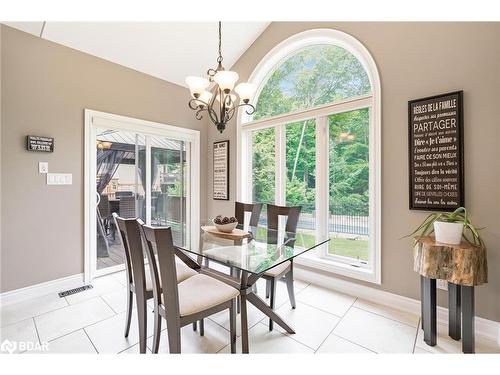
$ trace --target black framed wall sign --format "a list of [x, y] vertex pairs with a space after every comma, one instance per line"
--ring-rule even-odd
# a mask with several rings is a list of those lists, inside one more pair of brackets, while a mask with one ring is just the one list
[[26, 138], [26, 146], [28, 151], [54, 152], [54, 138], [50, 137], [39, 136], [27, 135]]
[[224, 141], [214, 142], [213, 147], [213, 200], [229, 200], [229, 140]]
[[413, 210], [450, 211], [464, 205], [464, 170], [463, 155], [464, 151], [463, 126], [463, 91], [458, 91], [445, 94], [414, 100], [408, 102], [409, 179], [409, 208]]

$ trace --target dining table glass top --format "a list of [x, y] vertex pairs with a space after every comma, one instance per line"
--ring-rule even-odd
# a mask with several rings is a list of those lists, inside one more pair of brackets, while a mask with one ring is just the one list
[[179, 248], [197, 256], [217, 262], [221, 264], [254, 274], [261, 274], [272, 268], [292, 259], [329, 241], [327, 236], [318, 235], [315, 231], [295, 233], [287, 232], [283, 230], [272, 230], [262, 226], [244, 226], [238, 225], [233, 233], [225, 234], [216, 231], [211, 221], [209, 222], [202, 222], [199, 228], [199, 233], [194, 234], [192, 244], [185, 244]]

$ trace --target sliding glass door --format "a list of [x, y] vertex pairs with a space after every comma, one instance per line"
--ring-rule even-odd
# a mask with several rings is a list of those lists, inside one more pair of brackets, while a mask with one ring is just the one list
[[186, 173], [189, 166], [186, 160], [186, 147], [190, 146], [182, 141], [177, 141], [153, 136], [151, 148], [151, 206], [150, 210], [151, 214], [151, 225], [156, 226], [171, 226], [175, 242], [180, 245], [184, 245], [186, 234], [186, 200], [187, 186]]
[[96, 195], [97, 199], [96, 220], [96, 269], [101, 270], [109, 267], [122, 266], [125, 262], [125, 255], [111, 214], [115, 213], [125, 218], [133, 218], [138, 217], [144, 219], [145, 190], [141, 180], [141, 173], [144, 162], [146, 136], [133, 132], [96, 128]]
[[177, 133], [182, 133], [183, 129], [168, 135], [161, 129], [152, 129], [139, 125], [135, 129], [131, 124], [100, 120], [97, 124], [91, 120], [87, 150], [91, 153], [87, 178], [89, 197], [93, 194], [95, 199], [88, 201], [94, 205], [94, 209], [89, 208], [89, 238], [88, 255], [90, 271], [90, 278], [124, 269], [125, 257], [120, 237], [111, 214], [115, 213], [124, 218], [141, 218], [147, 225], [171, 227], [175, 244], [180, 246], [185, 245], [192, 227], [200, 214], [194, 212], [192, 196], [197, 193], [198, 180], [193, 187], [193, 174], [192, 165], [194, 161], [198, 172], [199, 152], [192, 153], [199, 137], [187, 128], [185, 137], [179, 137]]

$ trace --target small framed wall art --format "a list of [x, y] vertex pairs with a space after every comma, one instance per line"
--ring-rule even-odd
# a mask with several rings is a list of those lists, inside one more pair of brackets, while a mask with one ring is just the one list
[[229, 140], [224, 141], [214, 142], [213, 147], [213, 200], [229, 200]]

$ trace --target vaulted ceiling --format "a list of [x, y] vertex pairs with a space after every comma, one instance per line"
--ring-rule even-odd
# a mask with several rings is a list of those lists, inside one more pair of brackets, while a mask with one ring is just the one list
[[[187, 75], [204, 75], [209, 67], [215, 67], [218, 50], [218, 23], [214, 22], [45, 22], [3, 22], [7, 25], [46, 39], [90, 54], [136, 70], [186, 87], [184, 80]], [[230, 68], [270, 23], [268, 22], [222, 22], [222, 50], [226, 69]]]

